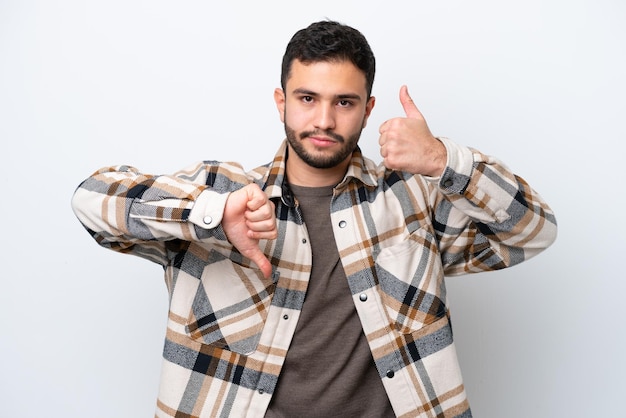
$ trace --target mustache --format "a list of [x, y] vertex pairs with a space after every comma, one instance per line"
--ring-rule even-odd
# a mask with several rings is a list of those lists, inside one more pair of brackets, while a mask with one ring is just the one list
[[320, 136], [320, 135], [329, 137], [335, 140], [340, 143], [344, 143], [345, 142], [345, 138], [343, 136], [331, 131], [313, 130], [315, 131], [304, 131], [299, 134], [299, 136], [301, 140], [308, 137], [313, 136]]

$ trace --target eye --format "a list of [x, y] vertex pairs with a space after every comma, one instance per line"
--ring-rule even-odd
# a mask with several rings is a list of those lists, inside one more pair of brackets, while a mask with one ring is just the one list
[[344, 108], [346, 108], [351, 106], [354, 104], [349, 100], [344, 100], [346, 99], [338, 101], [338, 106]]
[[306, 95], [301, 97], [301, 100], [306, 103], [310, 103], [314, 100], [312, 96], [311, 96]]

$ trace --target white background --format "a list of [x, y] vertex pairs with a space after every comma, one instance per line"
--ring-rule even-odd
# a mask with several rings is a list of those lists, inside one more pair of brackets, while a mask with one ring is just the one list
[[157, 391], [168, 300], [160, 266], [99, 248], [77, 222], [70, 208], [70, 198], [77, 184], [102, 165], [131, 164], [148, 173], [170, 173], [202, 159], [236, 160], [250, 168], [269, 161], [284, 134], [271, 95], [279, 83], [280, 58], [293, 32], [326, 17], [354, 25], [366, 35], [377, 57], [378, 71], [374, 91], [378, 103], [360, 142], [367, 155], [379, 161], [376, 145], [378, 124], [403, 112], [397, 97], [400, 85], [406, 83], [434, 133], [498, 156], [536, 188], [555, 210], [561, 231], [555, 245], [533, 260], [507, 271], [448, 279], [455, 335], [470, 401], [476, 417], [624, 417], [626, 287], [622, 260], [625, 255], [623, 143], [625, 139], [626, 4], [618, 0], [438, 1], [318, 1], [311, 3], [267, 1], [164, 1], [0, 0], [0, 215], [2, 236], [0, 286], [0, 411], [2, 417], [152, 417]]

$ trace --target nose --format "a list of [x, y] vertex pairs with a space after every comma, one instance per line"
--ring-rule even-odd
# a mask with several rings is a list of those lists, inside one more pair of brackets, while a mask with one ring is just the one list
[[317, 110], [315, 119], [314, 124], [317, 129], [324, 130], [331, 130], [335, 128], [335, 110], [333, 105], [329, 103], [320, 103]]

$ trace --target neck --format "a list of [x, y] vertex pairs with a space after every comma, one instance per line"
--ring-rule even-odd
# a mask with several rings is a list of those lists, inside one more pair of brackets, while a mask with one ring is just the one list
[[307, 187], [315, 187], [334, 186], [338, 184], [344, 177], [350, 162], [351, 156], [335, 167], [323, 169], [313, 167], [300, 160], [296, 153], [292, 151], [289, 154], [286, 163], [286, 172], [290, 184]]

